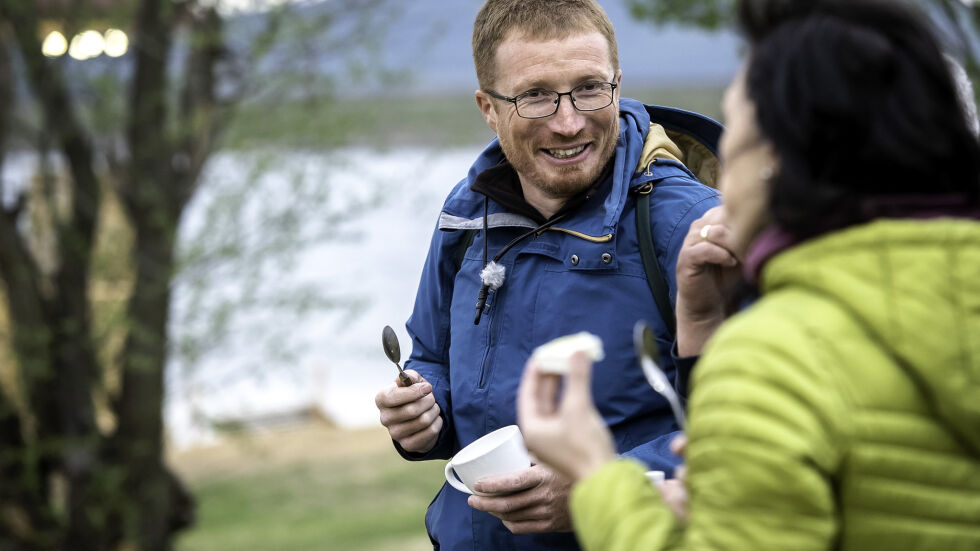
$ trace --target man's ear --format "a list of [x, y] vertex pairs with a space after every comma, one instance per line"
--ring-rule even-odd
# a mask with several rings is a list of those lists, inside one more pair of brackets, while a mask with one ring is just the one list
[[494, 133], [497, 134], [497, 113], [493, 103], [493, 98], [481, 90], [477, 90], [475, 93], [476, 102], [487, 124]]

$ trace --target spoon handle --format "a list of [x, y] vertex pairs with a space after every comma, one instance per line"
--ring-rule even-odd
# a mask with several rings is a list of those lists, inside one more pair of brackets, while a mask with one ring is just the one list
[[410, 387], [413, 383], [411, 379], [405, 372], [400, 370], [398, 377], [399, 382], [399, 386], [404, 387]]

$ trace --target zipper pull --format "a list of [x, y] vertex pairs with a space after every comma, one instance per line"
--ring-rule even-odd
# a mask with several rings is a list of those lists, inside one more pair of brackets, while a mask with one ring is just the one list
[[479, 325], [483, 312], [485, 308], [488, 294], [489, 290], [489, 285], [484, 283], [481, 287], [476, 305], [476, 313], [474, 321], [474, 325]]

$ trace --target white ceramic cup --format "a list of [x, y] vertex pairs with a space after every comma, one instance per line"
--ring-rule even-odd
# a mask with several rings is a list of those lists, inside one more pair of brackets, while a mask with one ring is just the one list
[[459, 451], [445, 466], [445, 476], [448, 483], [461, 492], [479, 495], [486, 495], [473, 489], [477, 480], [487, 477], [519, 472], [530, 467], [530, 458], [521, 433], [517, 425], [509, 425], [496, 430], [481, 437]]

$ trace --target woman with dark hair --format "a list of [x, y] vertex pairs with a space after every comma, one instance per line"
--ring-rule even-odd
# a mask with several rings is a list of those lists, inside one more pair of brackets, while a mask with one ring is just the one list
[[722, 140], [724, 205], [716, 218], [694, 223], [688, 245], [730, 254], [761, 296], [753, 305], [726, 321], [708, 343], [694, 373], [689, 406], [686, 482], [690, 497], [688, 522], [675, 517], [637, 464], [616, 457], [611, 440], [590, 400], [591, 366], [582, 354], [574, 357], [559, 400], [557, 378], [528, 365], [518, 396], [518, 418], [530, 450], [576, 483], [570, 505], [579, 539], [586, 549], [915, 549], [980, 550], [980, 149], [958, 100], [957, 89], [925, 16], [902, 2], [879, 0], [743, 0], [739, 5], [739, 25], [751, 48], [746, 63], [725, 95], [726, 132]]

